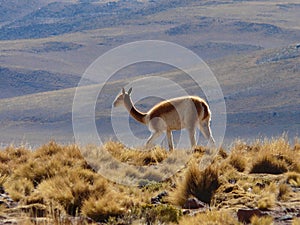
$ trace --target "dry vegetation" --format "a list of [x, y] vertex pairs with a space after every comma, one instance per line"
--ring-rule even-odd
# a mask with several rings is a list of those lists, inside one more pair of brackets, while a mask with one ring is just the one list
[[[250, 145], [237, 140], [228, 152], [221, 149], [210, 165], [204, 169], [200, 170], [199, 163], [208, 150], [198, 147], [184, 167], [172, 177], [162, 182], [149, 181], [140, 186], [125, 186], [111, 182], [100, 175], [85, 161], [78, 146], [74, 145], [63, 146], [53, 142], [47, 144], [34, 151], [28, 150], [22, 147], [8, 147], [0, 152], [0, 184], [16, 204], [10, 207], [3, 201], [0, 206], [1, 221], [12, 219], [22, 224], [95, 224], [100, 223], [119, 224], [243, 224], [238, 220], [237, 211], [244, 208], [258, 209], [267, 213], [262, 216], [253, 216], [250, 224], [276, 224], [276, 217], [282, 212], [292, 212], [294, 216], [290, 223], [299, 224], [300, 204], [300, 145], [297, 141], [291, 146], [284, 136], [276, 139], [256, 141]], [[158, 147], [150, 151], [136, 151], [132, 149], [127, 149], [120, 143], [108, 142], [103, 148], [107, 149], [113, 157], [122, 162], [147, 167], [155, 165], [168, 159], [169, 153]], [[198, 209], [186, 209], [186, 203], [191, 197], [202, 201], [205, 207]], [[168, 193], [153, 203], [151, 199], [164, 191]]]

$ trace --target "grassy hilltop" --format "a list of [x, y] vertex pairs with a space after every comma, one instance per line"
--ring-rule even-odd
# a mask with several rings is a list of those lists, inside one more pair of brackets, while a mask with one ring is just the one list
[[[255, 209], [255, 215], [248, 219], [251, 224], [300, 224], [300, 142], [296, 139], [294, 144], [290, 145], [285, 137], [275, 139], [256, 141], [249, 145], [240, 141], [236, 141], [228, 152], [221, 148], [210, 165], [203, 169], [199, 169], [199, 162], [206, 154], [208, 150], [202, 147], [197, 147], [184, 167], [178, 171], [171, 177], [161, 182], [152, 181], [149, 174], [139, 186], [125, 186], [111, 182], [96, 172], [83, 158], [84, 150], [75, 145], [60, 145], [54, 142], [46, 144], [33, 151], [27, 149], [23, 147], [8, 147], [0, 152], [0, 162], [1, 186], [3, 191], [7, 192], [10, 197], [3, 198], [1, 206], [1, 221], [22, 224], [144, 224], [242, 224], [243, 219], [240, 215], [240, 211], [244, 209]], [[128, 164], [146, 167], [154, 166], [169, 158], [170, 154], [160, 147], [156, 147], [150, 151], [138, 151], [134, 149], [129, 149], [120, 143], [108, 142], [102, 148], [108, 151], [119, 161]], [[96, 152], [98, 148], [89, 146], [87, 150]], [[123, 171], [126, 176], [131, 177], [130, 171]], [[169, 160], [170, 168], [174, 161]]]

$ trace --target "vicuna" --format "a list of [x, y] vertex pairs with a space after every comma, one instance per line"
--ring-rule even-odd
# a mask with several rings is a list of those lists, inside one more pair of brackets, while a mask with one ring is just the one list
[[147, 141], [146, 146], [152, 145], [154, 140], [160, 136], [164, 132], [166, 132], [169, 149], [170, 151], [174, 149], [172, 131], [175, 130], [187, 129], [189, 135], [191, 146], [193, 148], [196, 144], [195, 135], [196, 127], [198, 127], [203, 135], [209, 142], [214, 144], [215, 142], [211, 133], [210, 125], [211, 113], [208, 105], [202, 98], [195, 96], [188, 96], [175, 98], [163, 101], [157, 104], [146, 113], [138, 111], [133, 104], [130, 96], [132, 91], [132, 87], [126, 93], [123, 87], [121, 92], [116, 98], [113, 103], [114, 107], [124, 105], [132, 117], [139, 122], [145, 124], [151, 132], [151, 134]]

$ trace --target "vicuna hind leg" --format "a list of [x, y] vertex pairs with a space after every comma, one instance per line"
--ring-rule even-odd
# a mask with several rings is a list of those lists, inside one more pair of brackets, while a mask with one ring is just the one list
[[201, 121], [199, 125], [199, 128], [201, 132], [205, 138], [206, 139], [208, 140], [210, 145], [215, 145], [215, 141], [212, 135], [210, 127], [210, 122], [206, 120], [207, 121]]
[[169, 149], [171, 151], [174, 149], [173, 144], [173, 139], [172, 132], [170, 130], [166, 130], [168, 131], [165, 133], [167, 133], [167, 137]]
[[190, 142], [192, 148], [194, 148], [196, 146], [195, 133], [195, 128], [190, 128], [186, 130], [188, 130], [188, 131]]

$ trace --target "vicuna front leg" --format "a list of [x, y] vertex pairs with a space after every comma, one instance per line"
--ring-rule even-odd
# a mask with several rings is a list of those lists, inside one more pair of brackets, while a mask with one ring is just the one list
[[167, 130], [166, 134], [167, 132], [167, 137], [169, 149], [171, 151], [174, 149], [173, 144], [173, 140], [172, 131], [171, 130]]
[[154, 140], [158, 138], [162, 133], [161, 131], [154, 131], [150, 136], [147, 141], [146, 143], [146, 147], [152, 147], [153, 145]]

